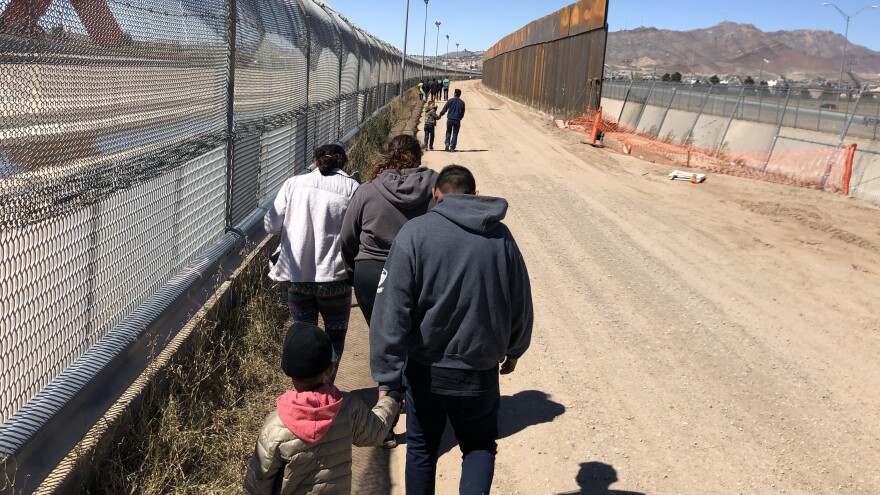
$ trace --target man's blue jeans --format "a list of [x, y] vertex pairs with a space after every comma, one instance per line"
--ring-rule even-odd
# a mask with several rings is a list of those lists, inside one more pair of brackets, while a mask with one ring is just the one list
[[419, 389], [414, 390], [411, 383], [407, 388], [406, 399], [407, 456], [406, 461], [406, 491], [408, 495], [434, 494], [436, 469], [441, 440], [448, 419], [452, 426], [462, 454], [462, 468], [460, 486], [460, 493], [464, 495], [489, 495], [493, 478], [498, 434], [498, 415], [500, 407], [500, 393], [498, 388], [481, 396], [469, 397], [442, 395]]
[[456, 149], [457, 141], [458, 136], [461, 125], [460, 120], [447, 119], [447, 124], [445, 141], [445, 145], [450, 147], [452, 150]]

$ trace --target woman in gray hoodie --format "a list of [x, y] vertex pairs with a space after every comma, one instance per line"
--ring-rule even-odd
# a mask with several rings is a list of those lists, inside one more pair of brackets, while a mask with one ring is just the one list
[[342, 255], [349, 277], [353, 282], [356, 298], [368, 324], [371, 319], [373, 304], [384, 264], [393, 241], [404, 224], [409, 220], [427, 212], [433, 204], [432, 192], [437, 176], [435, 171], [421, 166], [422, 150], [418, 139], [408, 135], [399, 135], [392, 139], [369, 175], [370, 181], [360, 186], [352, 198], [344, 218], [341, 233]]

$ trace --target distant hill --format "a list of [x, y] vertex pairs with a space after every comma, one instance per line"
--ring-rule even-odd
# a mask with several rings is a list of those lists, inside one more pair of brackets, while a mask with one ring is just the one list
[[[710, 28], [687, 31], [663, 30], [649, 27], [609, 33], [606, 63], [616, 70], [630, 70], [637, 66], [642, 73], [652, 73], [655, 67], [658, 75], [677, 71], [686, 74], [752, 77], [757, 80], [763, 60], [767, 60], [763, 68], [763, 80], [776, 79], [781, 75], [792, 81], [837, 81], [842, 57], [844, 36], [830, 31], [804, 30], [765, 32], [750, 24], [724, 22]], [[880, 73], [880, 53], [861, 46], [849, 44], [847, 51], [848, 68], [865, 81], [877, 81]]]

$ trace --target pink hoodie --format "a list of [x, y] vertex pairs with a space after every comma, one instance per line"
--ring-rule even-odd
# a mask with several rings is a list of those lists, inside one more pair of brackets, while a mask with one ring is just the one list
[[278, 415], [282, 423], [301, 440], [308, 443], [315, 443], [319, 441], [326, 435], [342, 406], [343, 395], [335, 386], [329, 383], [326, 383], [314, 390], [300, 393], [291, 390], [278, 397], [276, 402]]

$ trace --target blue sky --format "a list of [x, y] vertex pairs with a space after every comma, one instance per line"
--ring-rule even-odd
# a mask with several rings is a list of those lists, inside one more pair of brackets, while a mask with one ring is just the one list
[[[821, 6], [822, 1], [786, 0], [729, 0], [721, 2], [710, 0], [609, 0], [609, 26], [612, 31], [637, 28], [642, 25], [678, 30], [710, 27], [725, 20], [753, 24], [766, 31], [801, 29], [831, 30], [843, 34], [846, 22], [834, 8]], [[429, 0], [426, 54], [433, 55], [438, 34], [434, 21], [441, 21], [439, 54], [445, 53], [445, 34], [451, 35], [450, 50], [454, 51], [456, 41], [464, 48], [474, 51], [487, 49], [501, 38], [531, 21], [570, 4], [575, 0]], [[368, 31], [398, 48], [402, 47], [406, 0], [326, 0], [331, 7]], [[849, 37], [852, 42], [880, 51], [880, 9], [868, 9], [851, 20]], [[425, 6], [423, 0], [410, 0], [410, 21], [407, 52], [412, 55], [421, 55], [424, 34]], [[850, 14], [871, 3], [865, 0], [834, 0], [845, 13]]]

